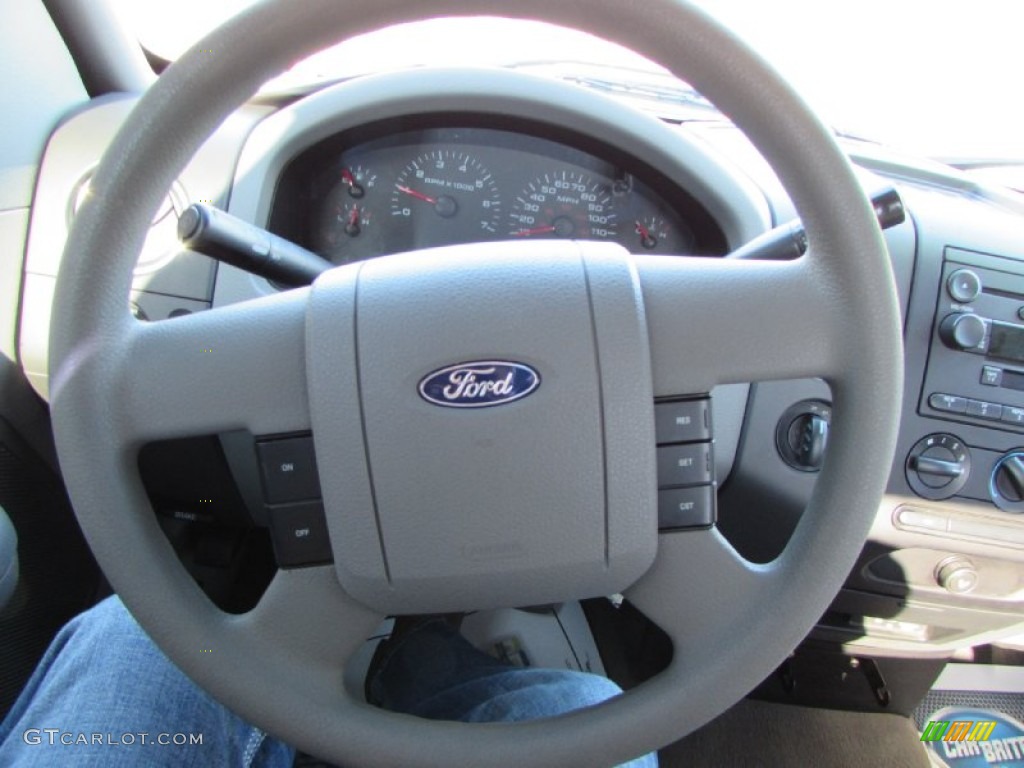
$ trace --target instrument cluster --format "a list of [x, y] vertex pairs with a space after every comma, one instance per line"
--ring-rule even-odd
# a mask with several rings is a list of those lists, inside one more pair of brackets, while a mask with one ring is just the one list
[[523, 239], [558, 238], [614, 241], [637, 254], [720, 255], [725, 252], [724, 234], [707, 212], [688, 194], [652, 168], [638, 163], [614, 148], [547, 129], [512, 130], [488, 126], [400, 124], [331, 137], [304, 151], [284, 170], [275, 195], [269, 229], [315, 251], [337, 265], [388, 254], [461, 243]]

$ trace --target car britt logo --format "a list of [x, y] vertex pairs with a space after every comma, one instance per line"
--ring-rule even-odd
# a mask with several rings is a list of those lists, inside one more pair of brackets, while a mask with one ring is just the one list
[[421, 396], [430, 403], [444, 407], [463, 408], [477, 408], [501, 405], [523, 398], [533, 393], [540, 385], [540, 374], [528, 365], [510, 361], [491, 360], [460, 363], [430, 373], [420, 381], [418, 389]]
[[1024, 725], [1005, 713], [995, 710], [967, 707], [948, 707], [931, 714], [920, 738], [933, 752], [938, 764], [954, 768], [990, 768], [993, 764], [1007, 767], [1024, 765]]
[[929, 721], [921, 736], [921, 741], [929, 742], [940, 741], [988, 741], [996, 725], [996, 721], [981, 721], [963, 720], [961, 721]]

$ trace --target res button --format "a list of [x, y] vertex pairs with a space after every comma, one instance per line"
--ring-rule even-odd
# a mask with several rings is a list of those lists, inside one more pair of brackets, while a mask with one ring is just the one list
[[655, 403], [655, 418], [656, 440], [658, 444], [706, 441], [711, 439], [711, 423], [710, 400], [706, 399], [680, 401]]

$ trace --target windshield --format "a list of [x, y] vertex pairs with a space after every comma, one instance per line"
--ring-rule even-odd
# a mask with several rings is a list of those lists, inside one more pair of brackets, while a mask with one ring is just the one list
[[[867, 0], [839, 5], [812, 0], [774, 0], [770, 3], [752, 3], [747, 0], [698, 0], [698, 4], [731, 28], [777, 68], [825, 120], [843, 134], [854, 135], [917, 154], [954, 162], [1024, 160], [1024, 110], [1009, 77], [1020, 68], [1015, 54], [1019, 36], [1015, 4], [1000, 0], [961, 2]], [[477, 18], [436, 20], [418, 25], [405, 25], [353, 39], [297, 64], [287, 82], [333, 79], [408, 66], [442, 64], [510, 65], [536, 61], [584, 62], [621, 70], [620, 79], [627, 82], [640, 71], [661, 71], [659, 67], [629, 51], [584, 34], [537, 23]], [[251, 4], [254, 0], [116, 0], [144, 46], [170, 61], [214, 26]]]

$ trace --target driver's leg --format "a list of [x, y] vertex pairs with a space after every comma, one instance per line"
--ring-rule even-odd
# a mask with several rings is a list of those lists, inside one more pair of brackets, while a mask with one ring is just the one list
[[58, 633], [20, 696], [0, 727], [0, 765], [37, 766], [133, 766], [226, 765], [291, 767], [295, 750], [243, 721], [203, 691], [166, 658], [116, 598], [109, 598], [71, 621]]
[[[521, 721], [553, 716], [596, 704], [622, 692], [614, 682], [600, 676], [571, 670], [513, 667], [496, 660], [475, 648], [441, 617], [417, 623], [387, 646], [372, 670], [367, 689], [372, 702], [386, 709], [431, 719], [473, 722]], [[626, 764], [631, 768], [649, 768], [657, 765], [657, 755], [650, 754]]]

